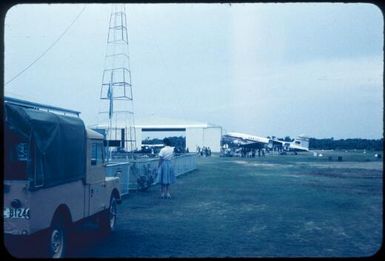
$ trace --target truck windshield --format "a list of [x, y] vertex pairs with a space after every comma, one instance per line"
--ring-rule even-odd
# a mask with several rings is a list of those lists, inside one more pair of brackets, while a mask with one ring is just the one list
[[23, 180], [28, 178], [27, 171], [30, 161], [30, 155], [29, 142], [7, 128], [5, 128], [4, 143], [5, 147], [4, 160], [4, 165], [5, 169], [4, 174], [4, 179], [9, 180]]

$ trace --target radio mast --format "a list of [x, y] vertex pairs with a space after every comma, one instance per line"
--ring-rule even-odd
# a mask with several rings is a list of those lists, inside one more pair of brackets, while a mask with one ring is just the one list
[[116, 5], [112, 4], [109, 22], [107, 41], [101, 90], [100, 95], [100, 99], [99, 122], [109, 125], [106, 129], [106, 137], [110, 153], [114, 147], [120, 150], [133, 152], [136, 148], [136, 137], [134, 116], [133, 97], [131, 78], [131, 74], [129, 62], [128, 38], [125, 5], [121, 4]]

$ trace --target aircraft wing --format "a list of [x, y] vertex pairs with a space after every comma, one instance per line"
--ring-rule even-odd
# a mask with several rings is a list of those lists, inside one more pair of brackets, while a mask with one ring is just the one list
[[246, 137], [240, 136], [242, 135], [223, 135], [223, 139], [224, 143], [231, 143], [240, 147], [253, 148], [254, 148], [258, 149], [263, 147], [269, 143], [268, 139], [264, 140], [260, 139], [256, 140], [252, 140]]

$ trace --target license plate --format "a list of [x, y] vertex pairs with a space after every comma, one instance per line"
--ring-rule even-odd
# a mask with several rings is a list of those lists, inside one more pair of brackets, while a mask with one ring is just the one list
[[4, 208], [4, 218], [15, 218], [30, 219], [30, 209], [28, 208]]

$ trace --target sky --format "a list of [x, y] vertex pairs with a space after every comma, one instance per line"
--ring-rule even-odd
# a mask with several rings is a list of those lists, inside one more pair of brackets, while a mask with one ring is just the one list
[[[240, 3], [232, 4], [126, 4], [127, 24], [135, 119], [145, 118], [151, 115], [186, 120], [206, 122], [222, 126], [225, 132], [241, 132], [260, 136], [293, 137], [304, 134], [310, 137], [339, 139], [354, 138], [378, 139], [383, 137], [383, 15], [376, 5], [363, 3]], [[86, 125], [97, 124], [98, 111], [111, 4], [21, 4], [12, 7], [6, 14], [4, 28], [4, 95], [79, 111]], [[41, 58], [16, 78], [11, 79], [44, 53]], [[60, 40], [54, 43], [67, 28], [69, 28]], [[79, 13], [79, 18], [70, 26]]]

